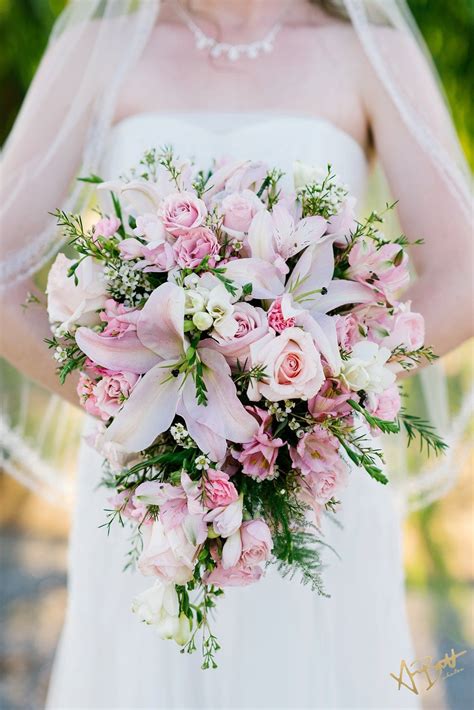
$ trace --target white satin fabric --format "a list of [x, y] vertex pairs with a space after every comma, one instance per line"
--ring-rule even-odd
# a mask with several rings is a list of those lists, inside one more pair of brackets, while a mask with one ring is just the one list
[[[80, 456], [77, 500], [70, 546], [69, 599], [66, 621], [52, 679], [48, 707], [55, 710], [74, 708], [170, 708], [242, 709], [269, 708], [406, 709], [418, 707], [416, 697], [403, 686], [400, 691], [389, 673], [398, 671], [401, 659], [411, 660], [413, 656], [405, 609], [400, 520], [390, 486], [384, 487], [359, 470], [353, 470], [337, 518], [344, 526], [340, 528], [328, 519], [325, 524], [325, 540], [337, 550], [340, 559], [328, 550], [324, 555], [326, 561], [325, 580], [331, 599], [321, 598], [295, 581], [283, 580], [272, 568], [256, 586], [226, 590], [216, 617], [215, 630], [222, 646], [216, 671], [201, 671], [199, 654], [182, 656], [174, 642], [160, 640], [153, 630], [139, 623], [129, 610], [133, 594], [149, 586], [151, 580], [135, 573], [122, 572], [128, 541], [128, 531], [116, 526], [109, 535], [97, 526], [104, 522], [107, 492], [96, 488], [101, 476], [101, 459], [84, 443]], [[148, 148], [171, 143], [182, 158], [192, 156], [204, 167], [220, 155], [263, 160], [290, 173], [293, 161], [297, 159], [324, 166], [329, 162], [357, 197], [364, 193], [368, 170], [364, 152], [352, 137], [323, 120], [300, 117], [234, 114], [202, 114], [170, 115], [142, 114], [126, 119], [112, 129], [101, 176], [110, 179], [128, 171]]]

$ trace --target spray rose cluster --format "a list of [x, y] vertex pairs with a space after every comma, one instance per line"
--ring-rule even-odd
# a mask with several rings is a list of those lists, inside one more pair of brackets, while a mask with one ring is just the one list
[[398, 298], [409, 279], [405, 238], [390, 242], [381, 231], [382, 217], [373, 212], [364, 222], [355, 221], [355, 201], [332, 172], [296, 163], [292, 183], [280, 171], [252, 161], [224, 162], [208, 170], [179, 159], [168, 149], [148, 152], [129, 179], [104, 184], [94, 177], [99, 195], [113, 194], [114, 215], [104, 210], [89, 231], [75, 215], [58, 214], [59, 222], [79, 253], [76, 260], [59, 255], [50, 272], [47, 293], [53, 336], [50, 341], [62, 380], [73, 370], [80, 370], [78, 394], [85, 411], [101, 420], [94, 444], [105, 459], [103, 484], [112, 490], [107, 524], [126, 520], [135, 530], [131, 562], [155, 583], [133, 601], [136, 616], [191, 652], [196, 649], [196, 634], [203, 633], [204, 667], [213, 666], [218, 643], [210, 628], [210, 614], [224, 588], [258, 583], [270, 563], [284, 573], [298, 572], [321, 592], [319, 549], [314, 535], [324, 516], [334, 514], [353, 465], [363, 467], [372, 478], [386, 484], [380, 452], [371, 437], [375, 432], [396, 433], [402, 417], [396, 374], [433, 355], [424, 344], [423, 318]]

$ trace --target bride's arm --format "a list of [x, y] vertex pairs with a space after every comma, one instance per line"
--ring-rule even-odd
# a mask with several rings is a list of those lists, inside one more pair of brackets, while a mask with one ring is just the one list
[[[363, 92], [376, 150], [388, 179], [392, 193], [398, 201], [398, 212], [403, 230], [410, 239], [424, 238], [426, 244], [410, 249], [419, 277], [406, 296], [412, 299], [412, 309], [422, 313], [426, 323], [426, 341], [441, 355], [451, 350], [473, 335], [473, 256], [472, 223], [462, 211], [458, 200], [450, 191], [432, 161], [420, 147], [405, 124], [379, 81], [374, 77], [372, 69], [364, 64], [363, 77]], [[446, 120], [443, 103], [429, 71], [412, 45], [398, 40], [395, 34], [389, 31], [384, 39], [386, 51], [393, 51], [393, 60], [409, 95], [418, 97], [424, 116], [429, 116], [430, 128], [444, 147], [450, 150], [451, 134]]]
[[[20, 117], [5, 150], [2, 161], [1, 194], [1, 221], [0, 228], [2, 239], [1, 260], [16, 255], [46, 228], [51, 217], [47, 214], [63, 204], [80, 164], [90, 111], [84, 110], [78, 120], [67, 132], [67, 141], [54, 150], [48, 160], [44, 158], [47, 146], [52, 146], [68, 118], [69, 105], [82, 80], [83, 67], [79, 58], [69, 53], [70, 69], [52, 91], [44, 82], [54, 82], [55, 72], [64, 67], [66, 38], [53, 45], [43, 59], [40, 76], [27, 100], [30, 104]], [[30, 277], [4, 289], [0, 295], [2, 308], [0, 354], [26, 375], [77, 404], [75, 389], [77, 375], [72, 375], [62, 387], [55, 373], [55, 361], [43, 340], [51, 334], [45, 309], [32, 303], [26, 310], [22, 307], [29, 291], [38, 295], [38, 290]], [[8, 209], [3, 209], [8, 202]]]

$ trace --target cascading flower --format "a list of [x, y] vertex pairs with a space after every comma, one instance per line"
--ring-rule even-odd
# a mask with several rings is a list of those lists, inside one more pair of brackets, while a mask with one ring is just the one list
[[319, 545], [325, 514], [333, 514], [349, 480], [349, 461], [382, 483], [387, 483], [381, 454], [371, 437], [379, 432], [395, 433], [403, 420], [411, 438], [416, 430], [429, 448], [440, 453], [445, 446], [427, 422], [404, 414], [395, 374], [434, 354], [424, 343], [424, 321], [398, 294], [408, 281], [405, 241], [386, 241], [375, 212], [364, 222], [355, 221], [355, 200], [333, 172], [299, 162], [295, 167], [294, 186], [283, 183], [280, 171], [252, 161], [220, 161], [209, 172], [177, 158], [170, 149], [147, 151], [142, 162], [147, 171], [132, 170], [133, 180], [102, 183], [98, 189], [112, 193], [115, 216], [104, 215], [87, 231], [79, 218], [58, 212], [58, 219], [78, 246], [77, 261], [58, 255], [48, 277], [48, 309], [53, 335], [49, 341], [62, 379], [79, 368], [78, 394], [85, 411], [99, 419], [97, 430], [86, 438], [105, 460], [104, 484], [113, 490], [106, 526], [117, 520], [135, 529], [128, 563], [155, 580], [154, 586], [134, 598], [133, 609], [138, 618], [191, 653], [196, 647], [196, 633], [203, 632], [204, 666], [213, 666], [218, 644], [209, 628], [211, 612], [224, 588], [258, 583], [269, 564], [276, 563], [284, 575], [297, 572], [317, 590], [322, 591]]

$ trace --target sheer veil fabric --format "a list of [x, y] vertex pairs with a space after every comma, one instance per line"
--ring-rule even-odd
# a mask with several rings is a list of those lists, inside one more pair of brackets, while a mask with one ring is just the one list
[[[71, 0], [55, 26], [46, 52], [3, 152], [0, 211], [2, 224], [6, 214], [17, 214], [14, 234], [4, 229], [0, 269], [0, 285], [5, 287], [39, 271], [61, 246], [54, 219], [47, 214], [57, 207], [57, 195], [63, 195], [62, 209], [78, 211], [88, 203], [88, 188], [73, 178], [97, 171], [114, 114], [115, 102], [123, 78], [144, 49], [159, 15], [160, 0]], [[426, 110], [421, 96], [412, 94], [404, 84], [398, 64], [388, 50], [390, 43], [398, 42], [401, 54], [422, 77], [430, 95], [439, 90], [437, 78], [419, 34], [403, 0], [344, 0], [339, 3], [353, 27], [373, 68], [404, 123], [445, 184], [454, 208], [470, 218], [469, 175], [445, 102], [441, 99], [436, 112]], [[60, 421], [65, 421], [66, 409], [58, 401], [38, 392], [21, 377], [12, 375], [11, 395], [1, 421], [0, 431], [4, 440], [3, 462], [9, 472], [35, 487], [61, 499], [66, 495], [58, 471], [58, 453], [70, 439], [77, 417], [71, 416], [71, 425], [64, 427], [65, 441], [58, 439], [58, 407], [62, 407]], [[420, 477], [420, 487], [410, 480], [409, 495], [418, 504], [445, 489], [453, 477], [453, 463], [446, 461], [441, 467]], [[437, 420], [443, 422], [444, 434], [454, 443], [463, 424], [470, 401], [465, 404], [456, 423], [450, 427], [439, 411], [446, 406], [442, 377], [435, 373], [427, 376], [426, 392], [439, 394], [436, 404]], [[44, 399], [43, 410], [47, 412], [40, 425], [30, 422], [25, 426], [31, 393]], [[55, 444], [46, 446], [51, 430], [55, 432]], [[23, 208], [27, 195], [28, 209]]]

